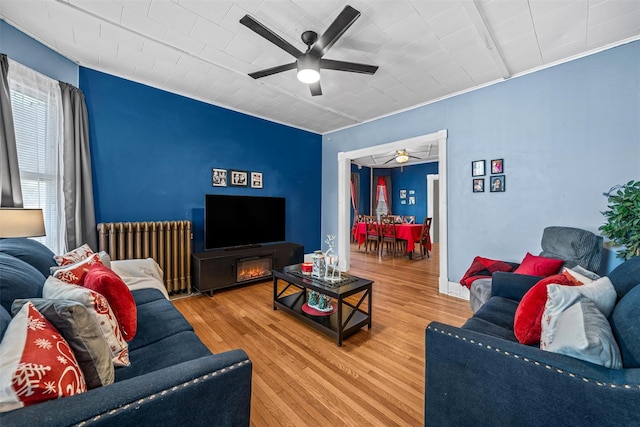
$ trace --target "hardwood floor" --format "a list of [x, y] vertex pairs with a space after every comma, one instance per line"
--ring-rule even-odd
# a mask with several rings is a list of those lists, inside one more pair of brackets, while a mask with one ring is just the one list
[[412, 260], [367, 254], [352, 246], [350, 274], [373, 279], [373, 326], [371, 330], [364, 328], [344, 341], [342, 347], [337, 347], [334, 340], [279, 310], [273, 310], [272, 280], [217, 293], [213, 297], [195, 296], [173, 302], [194, 327], [197, 334], [213, 353], [217, 353], [236, 348], [245, 349], [253, 363], [251, 426], [364, 426], [423, 426], [424, 362], [424, 329], [429, 322], [435, 320], [459, 326], [472, 314], [467, 301], [438, 294], [438, 265], [437, 246], [429, 259]]

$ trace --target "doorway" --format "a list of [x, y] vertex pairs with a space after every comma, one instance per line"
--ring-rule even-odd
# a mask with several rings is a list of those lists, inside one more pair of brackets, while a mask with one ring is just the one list
[[350, 263], [350, 233], [351, 229], [350, 214], [350, 188], [351, 160], [365, 156], [383, 154], [391, 150], [418, 148], [426, 143], [432, 143], [437, 142], [438, 146], [439, 177], [438, 186], [439, 204], [433, 208], [438, 210], [439, 225], [438, 232], [440, 256], [439, 272], [439, 292], [448, 293], [447, 229], [447, 185], [446, 178], [447, 174], [446, 155], [447, 130], [442, 130], [437, 132], [408, 139], [346, 152], [338, 152], [338, 252], [340, 263], [340, 268], [344, 271], [349, 269]]

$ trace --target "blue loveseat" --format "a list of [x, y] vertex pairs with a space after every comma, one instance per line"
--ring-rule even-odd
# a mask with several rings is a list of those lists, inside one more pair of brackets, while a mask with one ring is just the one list
[[[158, 289], [139, 289], [132, 292], [137, 308], [137, 334], [129, 344], [130, 366], [115, 369], [115, 383], [72, 396], [44, 402], [0, 414], [0, 426], [64, 426], [78, 424], [132, 426], [149, 425], [158, 426], [184, 423], [192, 426], [248, 426], [250, 418], [252, 364], [245, 352], [240, 349], [213, 355], [196, 336], [192, 327]], [[10, 321], [10, 308], [14, 298], [42, 298], [42, 289], [50, 267], [55, 265], [52, 252], [34, 240], [26, 239], [0, 239], [0, 337]]]
[[624, 426], [640, 426], [640, 284], [640, 256], [623, 263], [608, 275], [617, 293], [617, 303], [608, 319], [622, 357], [623, 369], [610, 369], [568, 356], [544, 351], [537, 347], [518, 343], [513, 333], [513, 320], [519, 299], [541, 278], [509, 273], [493, 273], [491, 297], [461, 328], [433, 322], [426, 327], [425, 425], [430, 426]]

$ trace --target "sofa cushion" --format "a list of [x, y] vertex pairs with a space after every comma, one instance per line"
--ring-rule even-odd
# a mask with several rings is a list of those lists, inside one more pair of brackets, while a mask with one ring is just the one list
[[11, 305], [14, 300], [20, 298], [38, 298], [42, 297], [42, 291], [45, 278], [37, 269], [26, 262], [13, 256], [4, 253], [0, 253], [0, 304], [7, 312], [11, 312]]
[[514, 314], [517, 308], [518, 302], [507, 298], [497, 297], [491, 297], [463, 326], [463, 328], [510, 340], [511, 341], [516, 341], [513, 331]]
[[8, 326], [11, 320], [11, 316], [8, 311], [3, 308], [5, 307], [0, 306], [0, 341], [2, 341], [3, 337]]
[[114, 313], [121, 331], [126, 341], [130, 341], [136, 336], [137, 322], [137, 314], [135, 302], [131, 293], [127, 286], [117, 274], [98, 261], [91, 265], [84, 279], [83, 286], [88, 289], [94, 290], [105, 297]]
[[117, 382], [178, 364], [183, 362], [195, 359], [212, 354], [207, 348], [192, 331], [184, 331], [173, 334], [153, 343], [138, 348], [131, 351], [130, 355], [131, 363], [130, 367], [120, 368], [116, 369], [116, 382]]
[[541, 322], [547, 298], [547, 286], [551, 284], [557, 284], [567, 286], [573, 286], [582, 285], [582, 283], [573, 278], [569, 273], [562, 273], [546, 277], [537, 282], [523, 297], [519, 303], [515, 313], [514, 326], [514, 333], [520, 343], [529, 345], [536, 344], [540, 341], [541, 331]]
[[554, 314], [553, 321], [548, 323], [553, 325], [553, 331], [547, 331], [550, 326], [543, 322], [543, 337], [548, 334], [553, 338], [541, 340], [540, 349], [569, 356], [603, 366], [612, 369], [622, 369], [622, 363], [619, 349], [606, 316], [601, 312], [593, 301], [581, 295], [577, 301], [562, 311]]
[[563, 265], [564, 261], [560, 259], [555, 259], [542, 256], [537, 256], [527, 252], [519, 267], [513, 273], [520, 274], [546, 277], [557, 273]]
[[622, 298], [640, 283], [640, 256], [635, 257], [626, 261], [619, 265], [612, 271], [608, 275], [608, 276], [615, 288], [618, 295], [618, 299]]
[[70, 347], [53, 325], [28, 302], [22, 308], [12, 320], [0, 345], [0, 412], [4, 412], [52, 399], [81, 393], [87, 390], [83, 374]]
[[41, 243], [33, 239], [23, 238], [5, 238], [0, 240], [0, 252], [13, 256], [25, 262], [34, 267], [46, 278], [49, 274], [50, 267], [55, 266], [54, 254], [51, 250]]
[[[616, 305], [609, 319], [613, 332], [620, 349], [624, 368], [640, 368], [640, 322], [637, 321], [640, 317], [640, 286], [636, 286], [627, 293]], [[627, 261], [625, 264], [631, 262]]]
[[[143, 347], [161, 340], [171, 335], [185, 331], [194, 331], [191, 325], [173, 305], [170, 301], [162, 298], [137, 305], [137, 315], [138, 321], [136, 337], [129, 344], [130, 351]], [[134, 295], [140, 292], [135, 290]], [[154, 291], [158, 294], [163, 295], [158, 291]]]
[[114, 369], [111, 359], [111, 353], [103, 337], [99, 326], [94, 320], [83, 304], [74, 301], [49, 299], [20, 299], [13, 301], [12, 310], [14, 314], [18, 313], [26, 303], [30, 303], [57, 329], [70, 346], [84, 375], [87, 388], [91, 389], [113, 383], [114, 379]]

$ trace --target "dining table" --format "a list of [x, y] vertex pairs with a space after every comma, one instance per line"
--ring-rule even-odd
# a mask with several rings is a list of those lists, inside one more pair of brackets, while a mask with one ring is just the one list
[[[416, 243], [418, 244], [418, 249], [421, 250], [420, 245], [422, 226], [422, 224], [399, 223], [395, 224], [396, 236], [397, 239], [405, 240], [407, 243], [406, 248], [406, 252], [410, 259], [412, 259]], [[355, 239], [359, 245], [360, 245], [366, 241], [367, 233], [366, 222], [360, 222], [354, 231], [355, 233]], [[431, 242], [430, 238], [426, 245], [430, 251], [431, 249]]]

